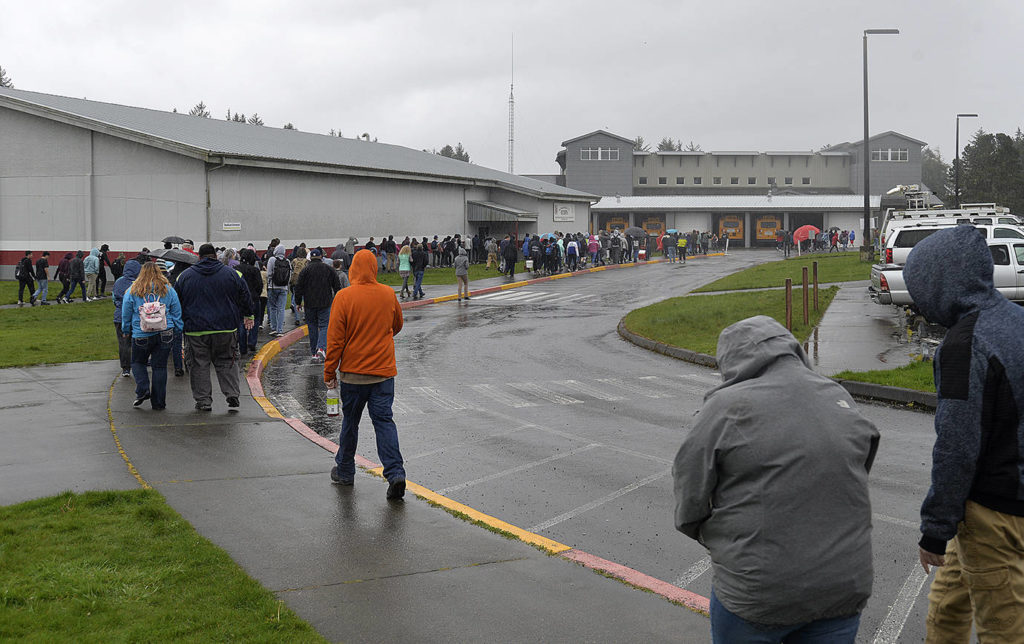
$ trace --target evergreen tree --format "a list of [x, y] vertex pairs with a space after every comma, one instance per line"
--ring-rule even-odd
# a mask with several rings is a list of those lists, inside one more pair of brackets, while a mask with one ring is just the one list
[[13, 89], [14, 87], [13, 83], [11, 79], [4, 68], [0, 65], [0, 87]]
[[650, 147], [645, 141], [642, 136], [637, 136], [633, 142], [634, 150], [642, 152], [650, 152]]
[[283, 129], [290, 130], [297, 130], [294, 125], [290, 122], [287, 122], [283, 127]]
[[693, 152], [701, 152], [703, 151], [700, 145], [695, 143], [691, 140], [684, 148], [680, 148], [686, 151]]
[[253, 115], [248, 118], [247, 123], [251, 125], [261, 126], [265, 125], [264, 124], [263, 120], [259, 117], [257, 113], [253, 113]]
[[679, 142], [674, 141], [671, 137], [665, 137], [659, 143], [657, 147], [657, 151], [678, 151], [682, 150], [682, 146], [681, 141]]
[[979, 129], [970, 143], [966, 145], [960, 159], [960, 203], [975, 203], [994, 202], [1000, 205], [1009, 207], [1010, 211], [1015, 213], [1024, 212], [1024, 167], [1018, 141], [1003, 133], [995, 134], [987, 133]]
[[953, 203], [950, 197], [953, 190], [950, 181], [950, 165], [943, 160], [940, 150], [926, 147], [922, 151], [922, 181], [933, 194], [947, 204]]
[[210, 118], [210, 113], [207, 107], [203, 101], [201, 101], [197, 104], [189, 111], [189, 115], [204, 118]]

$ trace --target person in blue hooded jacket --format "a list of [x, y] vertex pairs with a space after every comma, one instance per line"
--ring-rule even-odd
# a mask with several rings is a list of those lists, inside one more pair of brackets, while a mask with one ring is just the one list
[[969, 642], [972, 620], [979, 642], [1024, 642], [1024, 335], [1024, 310], [995, 290], [993, 282], [994, 261], [984, 237], [972, 226], [959, 226], [934, 233], [917, 244], [909, 255], [903, 273], [915, 305], [928, 320], [949, 328], [934, 357], [933, 370], [938, 402], [934, 418], [936, 438], [932, 455], [931, 485], [921, 508], [919, 556], [926, 573], [930, 566], [940, 566], [930, 589], [926, 642]]
[[197, 411], [210, 411], [212, 407], [212, 386], [210, 378], [210, 366], [214, 367], [221, 391], [225, 395], [229, 411], [239, 411], [239, 355], [238, 330], [240, 321], [248, 331], [254, 326], [253, 303], [248, 286], [236, 271], [218, 261], [215, 247], [209, 243], [201, 245], [199, 252], [200, 261], [178, 276], [176, 286], [183, 310], [186, 361], [189, 371], [190, 383]]
[[93, 248], [88, 257], [86, 257], [83, 263], [87, 291], [86, 296], [88, 301], [96, 300], [99, 296], [97, 290], [98, 283], [97, 283], [100, 267], [100, 252], [98, 248]]
[[112, 295], [114, 306], [114, 313], [113, 320], [118, 341], [118, 350], [122, 377], [127, 377], [131, 375], [131, 363], [132, 331], [126, 333], [122, 331], [122, 309], [124, 297], [141, 270], [141, 265], [135, 258], [127, 262], [124, 266], [122, 274], [115, 282], [113, 286]]
[[[167, 362], [173, 342], [173, 330], [182, 328], [181, 306], [177, 295], [159, 266], [152, 262], [146, 262], [138, 276], [127, 291], [122, 303], [121, 324], [123, 333], [130, 333], [132, 337], [132, 373], [136, 382], [136, 397], [133, 407], [140, 407], [145, 400], [151, 400], [152, 410], [166, 409]], [[146, 302], [157, 300], [165, 305], [166, 330], [142, 331], [139, 308]], [[147, 369], [148, 362], [152, 371], [151, 380]]]

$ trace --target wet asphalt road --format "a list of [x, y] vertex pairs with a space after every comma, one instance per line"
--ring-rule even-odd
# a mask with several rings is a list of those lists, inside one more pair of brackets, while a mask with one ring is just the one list
[[[396, 380], [395, 417], [410, 479], [492, 516], [707, 596], [712, 583], [704, 549], [674, 530], [670, 464], [706, 389], [719, 382], [717, 372], [643, 350], [622, 340], [614, 329], [625, 312], [676, 295], [750, 265], [775, 259], [774, 253], [750, 251], [676, 265], [661, 264], [574, 277], [473, 298], [470, 303], [446, 302], [405, 311], [405, 328], [396, 339], [399, 374]], [[917, 563], [918, 509], [928, 486], [933, 417], [929, 414], [864, 403], [861, 410], [880, 427], [882, 443], [871, 477], [874, 523], [875, 590], [862, 618], [859, 641], [923, 641], [928, 581]], [[273, 403], [286, 416], [298, 417], [319, 432], [336, 440], [341, 421], [324, 416], [322, 366], [308, 364], [308, 342], [304, 339], [277, 357], [264, 374], [264, 385]], [[359, 453], [376, 461], [370, 421], [364, 414]]]

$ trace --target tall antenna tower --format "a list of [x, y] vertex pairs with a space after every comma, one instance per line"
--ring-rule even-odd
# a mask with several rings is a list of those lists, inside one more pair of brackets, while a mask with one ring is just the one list
[[508, 171], [510, 174], [514, 173], [514, 33], [512, 36], [512, 59], [511, 70], [512, 72], [510, 85], [509, 106], [509, 127], [508, 150]]

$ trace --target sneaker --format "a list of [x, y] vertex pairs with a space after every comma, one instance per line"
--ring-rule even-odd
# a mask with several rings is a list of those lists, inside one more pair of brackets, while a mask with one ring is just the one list
[[174, 373], [175, 377], [182, 377], [184, 374], [184, 370], [182, 369], [175, 369]]
[[466, 301], [470, 300], [470, 296], [466, 295], [468, 296], [465, 296], [465, 300], [468, 300]]
[[321, 361], [322, 362], [326, 360], [326, 354], [324, 349], [317, 349], [317, 354]]
[[129, 377], [131, 374], [130, 369], [123, 369], [121, 373], [121, 377]]
[[20, 301], [18, 303], [18, 307], [21, 308], [24, 306], [24, 302]]
[[230, 412], [237, 412], [240, 405], [239, 398], [233, 396], [231, 397], [227, 397], [227, 404]]
[[46, 301], [39, 302], [41, 306], [47, 306], [51, 305], [51, 303]]
[[405, 478], [399, 477], [390, 481], [386, 495], [387, 500], [401, 500], [404, 496], [406, 486], [406, 482]]
[[196, 402], [195, 409], [199, 411], [211, 411], [213, 406], [209, 403], [203, 402]]
[[332, 482], [337, 485], [346, 486], [351, 486], [355, 483], [353, 479], [342, 479], [339, 475], [337, 466], [332, 468], [330, 475]]
[[140, 407], [144, 401], [150, 399], [151, 394], [147, 392], [141, 396], [136, 398], [133, 404], [133, 407]]

